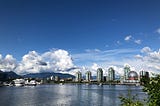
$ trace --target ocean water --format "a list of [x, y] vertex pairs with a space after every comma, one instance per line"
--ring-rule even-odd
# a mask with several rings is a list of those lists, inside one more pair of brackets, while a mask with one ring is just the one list
[[62, 85], [58, 84], [55, 84], [51, 85], [43, 85], [23, 87], [0, 87], [0, 106], [118, 106], [120, 105], [120, 101], [118, 97], [121, 95], [127, 95], [129, 89], [132, 93], [130, 94], [139, 95], [136, 97], [142, 100], [147, 97], [146, 93], [142, 91], [142, 87], [140, 86], [136, 86], [116, 85], [105, 85], [101, 86], [95, 85], [87, 85], [83, 84], [79, 85], [73, 84], [66, 84]]

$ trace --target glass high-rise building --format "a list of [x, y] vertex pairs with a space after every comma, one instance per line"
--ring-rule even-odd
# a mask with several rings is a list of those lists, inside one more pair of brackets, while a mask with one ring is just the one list
[[112, 81], [115, 80], [115, 71], [111, 66], [108, 70], [108, 81]]
[[89, 81], [87, 82], [91, 81], [91, 71], [88, 71], [84, 74], [86, 74], [86, 81]]
[[145, 71], [141, 70], [143, 71], [140, 71], [140, 81], [142, 85], [146, 83], [148, 83], [150, 78], [149, 77], [149, 72]]
[[102, 82], [103, 80], [103, 72], [102, 68], [98, 68], [97, 71], [97, 80], [98, 82]]
[[82, 74], [79, 70], [77, 73], [76, 71], [76, 81], [79, 82], [82, 80]]
[[145, 77], [145, 78], [149, 78], [149, 72], [145, 71], [141, 70], [143, 71], [140, 71], [140, 78]]
[[128, 74], [131, 70], [130, 71], [130, 66], [126, 65], [124, 68], [124, 79], [127, 80], [128, 80]]

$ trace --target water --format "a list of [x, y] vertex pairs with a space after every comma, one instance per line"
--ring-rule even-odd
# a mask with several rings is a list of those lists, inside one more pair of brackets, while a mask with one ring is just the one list
[[120, 105], [120, 101], [118, 97], [123, 94], [124, 95], [128, 94], [128, 89], [130, 89], [132, 94], [136, 94], [140, 96], [137, 97], [142, 100], [144, 98], [148, 96], [143, 92], [141, 87], [132, 86], [116, 85], [105, 85], [101, 86], [95, 85], [82, 85], [66, 84], [62, 85], [56, 84], [54, 85], [40, 85], [33, 87], [0, 87], [0, 105], [3, 106], [118, 106]]

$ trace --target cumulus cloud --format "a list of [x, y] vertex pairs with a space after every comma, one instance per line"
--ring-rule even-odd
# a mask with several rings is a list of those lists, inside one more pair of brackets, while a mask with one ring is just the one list
[[126, 41], [127, 41], [131, 40], [132, 36], [130, 35], [127, 36], [123, 39]]
[[2, 55], [0, 55], [0, 70], [3, 71], [10, 71], [15, 70], [16, 66], [17, 68], [17, 64], [16, 59], [11, 55], [9, 54], [5, 56], [5, 58], [2, 57]]
[[83, 77], [87, 71], [91, 71], [92, 75], [92, 76], [96, 76], [97, 74], [97, 69], [100, 68], [101, 68], [98, 64], [94, 63], [90, 66], [84, 66], [76, 67], [76, 69], [69, 71], [70, 74], [75, 75], [76, 73], [76, 72], [80, 71], [82, 73]]
[[71, 57], [67, 51], [59, 49], [60, 50], [54, 50], [46, 52], [42, 54], [40, 54], [35, 51], [31, 51], [27, 54], [23, 56], [21, 61], [19, 62], [17, 62], [15, 58], [14, 59], [12, 55], [6, 55], [6, 56], [4, 59], [1, 54], [0, 57], [0, 70], [5, 71], [14, 71], [19, 74], [33, 73], [46, 72], [64, 72], [70, 69], [71, 68], [75, 67], [73, 63], [73, 61]]
[[91, 69], [96, 70], [99, 68], [98, 64], [94, 63], [93, 64], [91, 67]]
[[73, 61], [71, 57], [67, 51], [59, 49], [59, 50], [47, 52], [43, 54], [42, 53], [43, 60], [48, 61], [50, 63], [52, 64], [50, 65], [54, 65], [54, 67], [58, 70], [64, 70], [70, 68], [72, 68], [74, 66]]
[[[45, 72], [50, 72], [67, 73], [75, 75], [76, 71], [81, 71], [84, 75], [87, 70], [91, 71], [92, 75], [96, 76], [97, 70], [98, 68], [102, 68], [104, 71], [104, 75], [106, 75], [110, 66], [114, 67], [115, 70], [117, 75], [123, 75], [123, 70], [125, 62], [126, 63], [130, 64], [132, 66], [131, 69], [138, 72], [142, 69], [147, 70], [145, 71], [159, 72], [160, 68], [159, 64], [160, 62], [160, 50], [154, 52], [151, 48], [147, 47], [143, 47], [141, 51], [140, 50], [128, 49], [119, 49], [103, 51], [95, 52], [87, 52], [78, 54], [74, 54], [71, 56], [68, 52], [68, 51], [60, 49], [48, 51], [41, 54], [35, 51], [31, 51], [23, 56], [21, 61], [17, 61], [12, 55], [6, 55], [4, 58], [0, 53], [0, 70], [5, 71], [14, 71], [18, 74], [34, 73]], [[75, 62], [77, 62], [79, 66], [74, 65]], [[142, 52], [140, 54], [136, 55], [138, 52]], [[74, 64], [73, 62], [73, 58], [74, 60]], [[82, 65], [79, 64], [83, 63], [82, 64]]]
[[93, 76], [96, 76], [97, 74], [97, 69], [99, 68], [103, 68], [103, 72], [104, 70], [103, 74], [105, 74], [105, 69], [96, 63], [93, 63], [91, 66], [87, 67], [87, 70], [91, 71]]
[[152, 51], [149, 47], [144, 47], [143, 49], [142, 47], [141, 53], [142, 51], [142, 55], [136, 55], [136, 57], [139, 61], [140, 60], [142, 61], [138, 63], [140, 64], [141, 63], [143, 63], [143, 66], [148, 70], [156, 73], [159, 72], [160, 68], [159, 64], [160, 62], [160, 50], [156, 51]]
[[140, 40], [135, 40], [134, 42], [137, 44], [141, 44], [142, 41]]
[[19, 65], [16, 70], [18, 74], [19, 73], [35, 73], [42, 72], [40, 71], [44, 69], [42, 68], [46, 68], [46, 66], [39, 64], [43, 62], [42, 57], [35, 51], [30, 51], [30, 52], [22, 57], [22, 60], [19, 64]]
[[142, 56], [138, 54], [138, 55], [135, 56], [135, 58], [143, 60], [143, 56]]
[[144, 53], [150, 53], [152, 51], [150, 47], [145, 47], [143, 48], [142, 48], [141, 52]]

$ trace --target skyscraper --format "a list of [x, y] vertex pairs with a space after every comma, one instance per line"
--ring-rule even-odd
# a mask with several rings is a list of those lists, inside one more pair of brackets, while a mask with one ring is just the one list
[[84, 74], [86, 74], [86, 81], [89, 81], [87, 82], [91, 81], [91, 71], [88, 71]]
[[97, 80], [98, 82], [102, 82], [103, 80], [103, 72], [102, 68], [98, 68], [97, 71]]
[[145, 71], [141, 70], [143, 71], [140, 71], [140, 78], [145, 77], [145, 78], [149, 78], [149, 72]]
[[111, 81], [115, 80], [115, 71], [111, 66], [108, 70], [108, 80]]
[[140, 71], [140, 81], [142, 85], [148, 83], [150, 79], [149, 76], [149, 72], [145, 71], [141, 70], [143, 71]]
[[127, 80], [128, 80], [128, 74], [130, 71], [130, 66], [126, 65], [124, 68], [124, 79]]
[[77, 82], [81, 82], [82, 79], [82, 75], [80, 71], [76, 72], [76, 80]]

